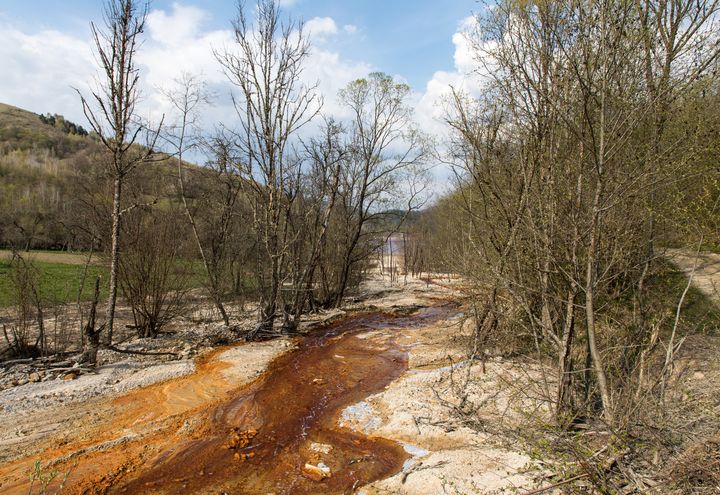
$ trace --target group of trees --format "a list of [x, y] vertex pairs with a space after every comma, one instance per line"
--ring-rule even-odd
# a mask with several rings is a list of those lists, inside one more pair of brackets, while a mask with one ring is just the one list
[[[423, 165], [428, 153], [427, 139], [414, 128], [408, 103], [409, 87], [380, 72], [350, 83], [338, 96], [352, 118], [342, 122], [322, 112], [322, 96], [302, 76], [311, 47], [302, 23], [285, 17], [276, 0], [261, 0], [252, 10], [241, 3], [233, 26], [235, 42], [214, 55], [234, 88], [235, 120], [221, 123], [200, 124], [202, 114], [212, 102], [200, 77], [186, 74], [163, 91], [173, 111], [153, 127], [140, 117], [141, 72], [136, 63], [148, 10], [147, 3], [134, 0], [108, 0], [105, 5], [103, 25], [91, 25], [99, 73], [94, 91], [79, 96], [94, 138], [82, 156], [87, 175], [81, 182], [69, 181], [68, 193], [73, 199], [75, 221], [62, 225], [63, 232], [79, 240], [72, 246], [97, 251], [109, 267], [109, 294], [103, 318], [94, 300], [91, 320], [85, 322], [85, 360], [95, 361], [99, 345], [113, 346], [117, 299], [122, 295], [131, 308], [139, 336], [154, 336], [181, 308], [189, 288], [201, 284], [226, 325], [231, 323], [233, 302], [249, 294], [259, 300], [258, 323], [249, 336], [259, 339], [277, 332], [276, 319], [282, 317], [282, 331], [293, 333], [303, 312], [340, 305], [348, 290], [359, 283], [374, 251], [387, 233], [380, 212], [388, 208], [417, 209], [424, 198]], [[12, 242], [15, 249], [30, 249], [38, 239], [46, 218], [36, 215], [15, 225], [23, 244]], [[63, 119], [43, 116], [42, 121], [66, 132]], [[187, 163], [188, 156], [206, 158], [202, 167]], [[80, 167], [74, 164], [65, 167], [68, 176]]]
[[67, 134], [82, 136], [88, 136], [88, 132], [80, 125], [74, 123], [64, 118], [64, 116], [57, 114], [48, 114], [46, 115], [40, 115], [39, 118], [41, 122], [59, 129], [63, 132]]
[[[379, 241], [378, 216], [381, 210], [405, 198], [408, 209], [417, 208], [422, 200], [417, 187], [411, 187], [422, 175], [422, 163], [428, 152], [425, 138], [414, 129], [408, 105], [409, 87], [380, 72], [350, 83], [338, 96], [353, 116], [347, 123], [322, 114], [322, 100], [315, 87], [304, 83], [301, 76], [311, 47], [300, 22], [282, 20], [276, 1], [260, 1], [251, 20], [242, 6], [234, 23], [235, 45], [215, 55], [238, 94], [234, 98], [237, 120], [233, 129], [202, 140], [189, 126], [204, 101], [201, 82], [186, 76], [170, 97], [180, 117], [172, 142], [178, 156], [194, 145], [204, 146], [215, 158], [208, 164], [217, 183], [198, 198], [193, 196], [193, 184], [179, 167], [178, 175], [183, 205], [191, 224], [213, 298], [223, 318], [228, 321], [227, 311], [221, 303], [229, 274], [225, 260], [229, 237], [244, 237], [253, 248], [244, 252], [260, 299], [259, 321], [253, 336], [271, 333], [278, 313], [283, 314], [282, 330], [293, 332], [301, 315], [308, 310], [340, 305], [348, 287], [358, 284], [365, 266]], [[197, 206], [204, 201], [216, 202], [219, 215], [202, 218]], [[242, 225], [231, 221], [239, 209]], [[209, 222], [213, 230], [202, 227]], [[200, 232], [210, 233], [204, 240]]]
[[[501, 0], [480, 15], [467, 35], [483, 86], [480, 97], [453, 89], [446, 101], [449, 140], [435, 156], [455, 172], [456, 188], [418, 216], [403, 235], [406, 272], [458, 272], [469, 291], [475, 323], [470, 356], [480, 359], [493, 345], [535, 352], [556, 371], [544, 384], [558, 424], [566, 427], [582, 419], [597, 418], [618, 431], [639, 419], [643, 404], [661, 404], [680, 345], [679, 320], [687, 288], [669, 311], [654, 299], [655, 282], [664, 269], [663, 246], [718, 246], [720, 107], [718, 0], [616, 0], [530, 1]], [[411, 88], [380, 72], [350, 83], [337, 96], [350, 118], [344, 122], [322, 112], [322, 96], [302, 77], [311, 47], [302, 23], [283, 17], [275, 0], [261, 0], [251, 11], [241, 4], [233, 25], [234, 43], [214, 54], [234, 89], [235, 118], [211, 134], [200, 116], [211, 100], [198, 76], [185, 75], [165, 92], [173, 112], [154, 128], [138, 117], [141, 74], [135, 63], [148, 6], [135, 0], [107, 0], [104, 27], [92, 26], [100, 72], [96, 91], [81, 98], [95, 140], [78, 166], [86, 180], [62, 185], [72, 191], [80, 220], [62, 226], [89, 249], [102, 249], [110, 265], [109, 297], [103, 322], [95, 318], [98, 290], [87, 327], [87, 359], [94, 361], [102, 331], [106, 345], [112, 345], [116, 299], [122, 293], [131, 306], [140, 336], [153, 336], [179, 309], [192, 281], [199, 278], [226, 325], [234, 318], [228, 302], [250, 294], [259, 301], [258, 322], [250, 337], [264, 337], [278, 330], [293, 332], [303, 312], [340, 305], [348, 290], [360, 282], [371, 258], [402, 220], [425, 201], [424, 171], [430, 152], [428, 139], [414, 127], [408, 101]], [[43, 218], [18, 213], [9, 225], [28, 249]], [[202, 167], [187, 163], [188, 156], [207, 158]], [[43, 121], [81, 135], [60, 122], [43, 116]], [[386, 212], [396, 207], [400, 220], [388, 222]], [[31, 312], [34, 299], [27, 297], [22, 311]]]
[[[484, 93], [476, 98], [455, 89], [447, 100], [447, 123], [452, 133], [444, 159], [455, 171], [456, 188], [427, 210], [407, 234], [414, 256], [412, 270], [461, 273], [473, 303], [475, 328], [469, 352], [478, 360], [498, 348], [530, 353], [557, 370], [540, 383], [561, 431], [581, 422], [599, 420], [615, 433], [611, 444], [618, 446], [634, 436], [656, 445], [656, 431], [680, 440], [679, 418], [669, 419], [667, 396], [676, 358], [694, 323], [682, 321], [689, 281], [669, 297], [663, 292], [668, 268], [663, 249], [670, 246], [694, 250], [718, 245], [720, 82], [717, 69], [720, 44], [716, 22], [720, 5], [716, 0], [579, 1], [547, 2], [502, 1], [479, 17], [467, 36], [474, 53]], [[599, 461], [594, 461], [591, 476], [604, 488]], [[584, 462], [577, 442], [572, 451]]]
[[580, 417], [601, 417], [609, 424], [618, 424], [637, 412], [639, 399], [659, 398], [679, 344], [677, 325], [652, 298], [652, 276], [664, 268], [661, 247], [678, 242], [687, 247], [717, 244], [718, 162], [720, 87], [717, 75], [719, 49], [716, 20], [720, 4], [715, 1], [620, 1], [586, 0], [574, 2], [501, 2], [479, 18], [469, 35], [485, 93], [478, 99], [454, 90], [448, 101], [447, 121], [452, 133], [446, 160], [456, 172], [457, 188], [427, 211], [411, 234], [423, 244], [426, 269], [460, 272], [473, 289], [477, 320], [473, 351], [477, 356], [500, 339], [510, 339], [553, 358], [557, 367], [555, 403], [557, 419], [569, 423]]

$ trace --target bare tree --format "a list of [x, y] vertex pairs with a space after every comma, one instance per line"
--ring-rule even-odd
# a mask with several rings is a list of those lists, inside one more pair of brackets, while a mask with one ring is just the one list
[[136, 331], [139, 338], [155, 338], [159, 333], [171, 320], [180, 315], [187, 294], [192, 265], [187, 262], [187, 254], [186, 243], [182, 242], [185, 236], [178, 236], [177, 224], [183, 213], [179, 209], [155, 210], [137, 208], [133, 211], [123, 223], [123, 245], [124, 255], [120, 262], [121, 285], [122, 291], [132, 311]]
[[83, 353], [79, 361], [93, 364], [97, 363], [97, 355], [100, 345], [100, 338], [104, 325], [97, 326], [97, 306], [99, 302], [100, 294], [100, 277], [97, 276], [95, 282], [93, 296], [88, 315], [88, 319], [83, 328], [84, 339], [83, 344]]
[[290, 219], [295, 241], [292, 247], [292, 294], [286, 306], [285, 312], [284, 331], [291, 332], [296, 328], [298, 319], [308, 305], [313, 308], [315, 301], [314, 294], [317, 270], [327, 246], [328, 235], [332, 229], [330, 223], [338, 195], [341, 172], [348, 154], [347, 146], [342, 141], [344, 128], [332, 119], [325, 119], [321, 136], [310, 140], [304, 147], [304, 154], [307, 162], [307, 172], [303, 174], [301, 181], [302, 191], [293, 215]]
[[[216, 266], [208, 256], [200, 234], [195, 214], [191, 208], [186, 188], [186, 165], [183, 160], [187, 152], [198, 149], [201, 144], [201, 138], [198, 127], [198, 111], [210, 101], [210, 96], [201, 80], [195, 75], [185, 73], [176, 81], [176, 88], [165, 92], [165, 96], [177, 112], [180, 120], [174, 125], [166, 127], [166, 140], [172, 148], [173, 154], [177, 159], [177, 165], [178, 187], [184, 210], [192, 229], [193, 234], [207, 277], [210, 295], [225, 324], [229, 326], [229, 318], [222, 299], [221, 281]], [[236, 201], [240, 188], [231, 186], [227, 203], [231, 208]], [[224, 147], [219, 145], [216, 151], [222, 157]], [[218, 234], [225, 236], [226, 229], [219, 229]], [[229, 168], [222, 169], [227, 172]], [[215, 141], [218, 145], [222, 143]]]
[[[666, 158], [677, 146], [671, 145], [664, 149], [665, 136], [672, 106], [679, 96], [710, 70], [720, 54], [720, 43], [718, 39], [716, 16], [720, 7], [720, 2], [716, 0], [684, 0], [671, 3], [659, 0], [635, 0], [635, 14], [639, 19], [643, 69], [645, 83], [649, 96], [651, 138], [647, 142], [646, 167], [650, 170], [660, 170], [670, 168], [664, 163], [671, 162]], [[642, 276], [639, 282], [638, 298], [640, 319], [645, 317], [644, 282], [655, 254], [658, 184], [651, 184], [651, 193], [649, 197], [649, 213], [647, 223], [647, 254]], [[680, 175], [684, 170], [676, 170]]]
[[[410, 91], [409, 85], [396, 82], [392, 77], [382, 73], [371, 73], [367, 78], [354, 81], [339, 93], [341, 101], [351, 111], [350, 134], [350, 153], [341, 177], [340, 189], [341, 213], [347, 226], [337, 267], [338, 273], [333, 277], [332, 286], [326, 305], [340, 306], [347, 288], [351, 271], [354, 265], [370, 256], [375, 247], [361, 249], [361, 240], [369, 234], [367, 227], [382, 211], [383, 207], [398, 206], [397, 198], [407, 196], [406, 212], [420, 207], [424, 187], [410, 187], [408, 191], [403, 191], [403, 179], [415, 172], [422, 172], [421, 166], [428, 153], [427, 138], [413, 127], [411, 110], [407, 102]], [[410, 186], [419, 185], [410, 180]]]
[[136, 108], [139, 97], [139, 72], [135, 59], [148, 11], [148, 4], [133, 0], [107, 0], [104, 12], [104, 30], [93, 23], [91, 26], [100, 72], [96, 90], [88, 98], [80, 94], [84, 113], [92, 129], [97, 135], [110, 156], [109, 171], [113, 184], [109, 295], [106, 310], [106, 344], [111, 345], [118, 288], [118, 276], [120, 252], [120, 225], [122, 214], [122, 199], [123, 185], [128, 175], [139, 165], [145, 162], [151, 157], [158, 133], [154, 133], [148, 146], [139, 146], [139, 136], [145, 128], [138, 119]]
[[253, 198], [254, 228], [261, 238], [267, 275], [262, 284], [262, 300], [257, 331], [271, 332], [275, 318], [282, 285], [287, 275], [286, 268], [289, 244], [287, 220], [297, 191], [299, 172], [299, 160], [293, 153], [291, 147], [295, 133], [318, 114], [321, 102], [313, 87], [308, 87], [302, 83], [303, 64], [307, 58], [310, 47], [301, 22], [282, 21], [277, 0], [260, 0], [254, 12], [255, 23], [249, 18], [245, 5], [241, 2], [238, 7], [238, 13], [234, 26], [235, 48], [215, 53], [228, 78], [242, 92], [234, 97], [239, 126], [235, 137], [239, 148], [237, 167]]
[[[576, 414], [600, 414], [609, 423], [616, 423], [630, 388], [620, 385], [636, 380], [637, 361], [657, 339], [656, 328], [641, 317], [635, 331], [624, 333], [626, 354], [620, 359], [607, 351], [617, 336], [607, 321], [616, 306], [608, 302], [625, 293], [639, 300], [653, 259], [651, 226], [656, 192], [673, 179], [697, 152], [694, 139], [667, 140], [658, 121], [667, 118], [678, 88], [688, 87], [718, 58], [711, 21], [716, 10], [715, 2], [609, 2], [591, 0], [579, 2], [522, 3], [499, 2], [494, 9], [477, 18], [477, 30], [470, 35], [481, 73], [486, 77], [484, 98], [475, 99], [452, 93], [449, 120], [453, 132], [449, 160], [459, 168], [456, 196], [469, 223], [460, 227], [470, 252], [461, 252], [460, 270], [474, 283], [481, 303], [475, 343], [484, 341], [503, 317], [505, 330], [519, 327], [532, 336], [537, 353], [551, 347], [558, 360], [557, 418], [566, 420]], [[676, 159], [667, 166], [659, 159], [673, 148]], [[500, 309], [493, 303], [501, 293], [511, 303]], [[574, 361], [585, 359], [584, 373], [578, 373]]]

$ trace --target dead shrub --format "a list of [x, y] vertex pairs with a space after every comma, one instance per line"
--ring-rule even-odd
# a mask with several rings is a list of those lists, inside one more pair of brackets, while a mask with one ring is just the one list
[[15, 324], [8, 326], [3, 325], [3, 335], [9, 350], [3, 353], [10, 358], [18, 358], [37, 357], [46, 351], [46, 341], [44, 327], [42, 305], [39, 292], [39, 273], [32, 263], [15, 252], [11, 265], [11, 281], [13, 290], [15, 315]]
[[720, 434], [701, 440], [689, 447], [673, 461], [669, 467], [667, 476], [671, 481], [671, 485], [681, 493], [717, 493], [720, 489]]
[[192, 264], [184, 256], [184, 245], [178, 241], [178, 226], [183, 224], [176, 212], [171, 211], [161, 212], [135, 212], [125, 226], [125, 237], [123, 254], [120, 263], [121, 286], [123, 294], [131, 308], [137, 333], [140, 338], [156, 337], [164, 326], [178, 316], [185, 300], [192, 271]]

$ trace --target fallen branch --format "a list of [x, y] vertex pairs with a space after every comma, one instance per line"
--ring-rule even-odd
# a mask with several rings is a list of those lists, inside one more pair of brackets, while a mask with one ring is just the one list
[[[523, 495], [536, 495], [566, 484], [586, 478], [592, 474], [587, 472], [561, 481], [553, 484], [524, 493]], [[605, 464], [601, 471], [603, 472], [607, 472], [613, 469], [627, 453], [627, 450], [609, 459]], [[588, 458], [586, 462], [597, 456], [605, 450], [605, 446]]]
[[37, 361], [28, 364], [32, 367], [37, 368], [51, 369], [57, 367], [64, 367], [71, 366], [75, 363], [71, 361], [55, 362], [57, 363], [47, 362], [38, 362]]
[[1, 363], [0, 364], [1, 366], [5, 367], [12, 366], [18, 364], [32, 363], [34, 360], [35, 362], [34, 358], [26, 358], [24, 359], [20, 359], [5, 361]]
[[173, 352], [157, 352], [139, 351], [127, 350], [121, 349], [111, 345], [112, 346], [106, 346], [105, 348], [112, 351], [124, 354], [138, 355], [155, 356], [171, 356], [178, 357], [178, 354]]
[[96, 369], [84, 367], [62, 367], [60, 368], [48, 368], [47, 371], [56, 372], [67, 372], [88, 373], [92, 372], [93, 373], [97, 373]]
[[589, 477], [589, 473], [584, 473], [574, 477], [549, 485], [524, 493], [523, 495], [536, 495], [553, 489], [563, 485], [571, 483], [575, 481]]

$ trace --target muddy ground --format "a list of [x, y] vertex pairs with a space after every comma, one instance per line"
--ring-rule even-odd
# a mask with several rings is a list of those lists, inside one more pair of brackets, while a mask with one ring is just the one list
[[[65, 473], [69, 473], [62, 493], [297, 493], [432, 494], [517, 493], [538, 486], [538, 471], [531, 459], [495, 435], [478, 432], [482, 427], [464, 424], [451, 412], [461, 399], [456, 393], [458, 383], [470, 380], [468, 400], [480, 421], [520, 414], [520, 410], [543, 409], [530, 392], [517, 385], [533, 370], [531, 364], [491, 358], [484, 367], [467, 365], [465, 351], [470, 330], [453, 288], [411, 279], [392, 286], [378, 277], [364, 288], [364, 295], [342, 313], [324, 314], [305, 324], [310, 336], [279, 339], [261, 343], [216, 345], [233, 338], [225, 328], [183, 328], [157, 341], [132, 343], [142, 349], [172, 349], [178, 357], [110, 357], [95, 373], [75, 374], [68, 372], [32, 376], [29, 382], [0, 391], [0, 493], [28, 493], [28, 472], [36, 460], [42, 460], [45, 474], [56, 471], [55, 489]], [[339, 323], [324, 326], [311, 324], [343, 318]]]

